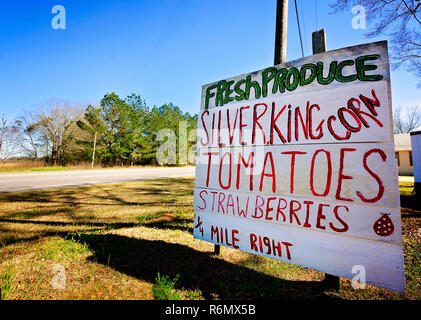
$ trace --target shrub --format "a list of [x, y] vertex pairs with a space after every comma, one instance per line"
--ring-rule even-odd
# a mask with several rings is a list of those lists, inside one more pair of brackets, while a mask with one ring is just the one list
[[160, 300], [181, 300], [181, 299], [180, 295], [176, 293], [174, 287], [179, 278], [179, 274], [176, 275], [176, 276], [172, 281], [169, 277], [165, 275], [161, 277], [160, 273], [158, 271], [156, 279], [155, 277], [156, 284], [153, 287], [153, 294], [155, 299]]

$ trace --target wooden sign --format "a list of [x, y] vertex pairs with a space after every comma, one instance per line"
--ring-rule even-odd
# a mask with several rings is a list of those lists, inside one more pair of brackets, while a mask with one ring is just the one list
[[355, 265], [365, 269], [365, 283], [401, 292], [405, 289], [397, 166], [394, 157], [388, 53], [386, 42], [377, 42], [319, 54], [247, 74], [205, 85], [202, 89], [202, 105], [198, 123], [197, 158], [194, 200], [195, 219], [194, 236], [199, 239], [314, 269], [344, 278], [355, 279]]

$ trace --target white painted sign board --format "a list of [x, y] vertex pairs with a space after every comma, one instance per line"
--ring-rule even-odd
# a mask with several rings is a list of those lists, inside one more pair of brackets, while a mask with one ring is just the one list
[[355, 266], [362, 266], [366, 273], [366, 283], [404, 293], [405, 287], [401, 229], [398, 173], [394, 155], [389, 68], [387, 42], [383, 41], [323, 53], [206, 85], [202, 89], [202, 104], [198, 123], [197, 158], [194, 200], [194, 237], [217, 244], [299, 265], [353, 280]]

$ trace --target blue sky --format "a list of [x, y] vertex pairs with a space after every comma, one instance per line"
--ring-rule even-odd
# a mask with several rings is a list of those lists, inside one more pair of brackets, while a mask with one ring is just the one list
[[[273, 64], [276, 0], [101, 0], [53, 0], [24, 1], [20, 0], [0, 0], [0, 93], [1, 97], [0, 112], [12, 119], [22, 114], [24, 110], [30, 110], [43, 101], [52, 98], [64, 99], [76, 104], [92, 103], [98, 101], [108, 92], [115, 92], [123, 97], [134, 92], [141, 95], [150, 106], [172, 102], [183, 110], [192, 113], [198, 112], [200, 105], [201, 85], [267, 67]], [[327, 38], [327, 49], [331, 50], [368, 42], [387, 39], [383, 37], [369, 39], [363, 37], [365, 30], [354, 30], [351, 23], [353, 16], [352, 12], [330, 15], [329, 0], [321, 0], [314, 0], [297, 0], [304, 36], [305, 55], [311, 55], [311, 32], [325, 27]], [[393, 105], [412, 105], [421, 103], [421, 89], [416, 88], [417, 80], [410, 73], [403, 71], [392, 71], [392, 95]], [[287, 60], [293, 60], [301, 57], [294, 5], [294, 1], [290, 0]], [[58, 4], [66, 8], [66, 30], [55, 30], [51, 27], [52, 7]]]

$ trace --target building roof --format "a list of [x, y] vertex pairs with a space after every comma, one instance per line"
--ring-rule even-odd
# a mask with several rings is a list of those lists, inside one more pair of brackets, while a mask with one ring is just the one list
[[411, 143], [411, 139], [410, 134], [394, 134], [395, 151], [410, 151], [412, 150]]

